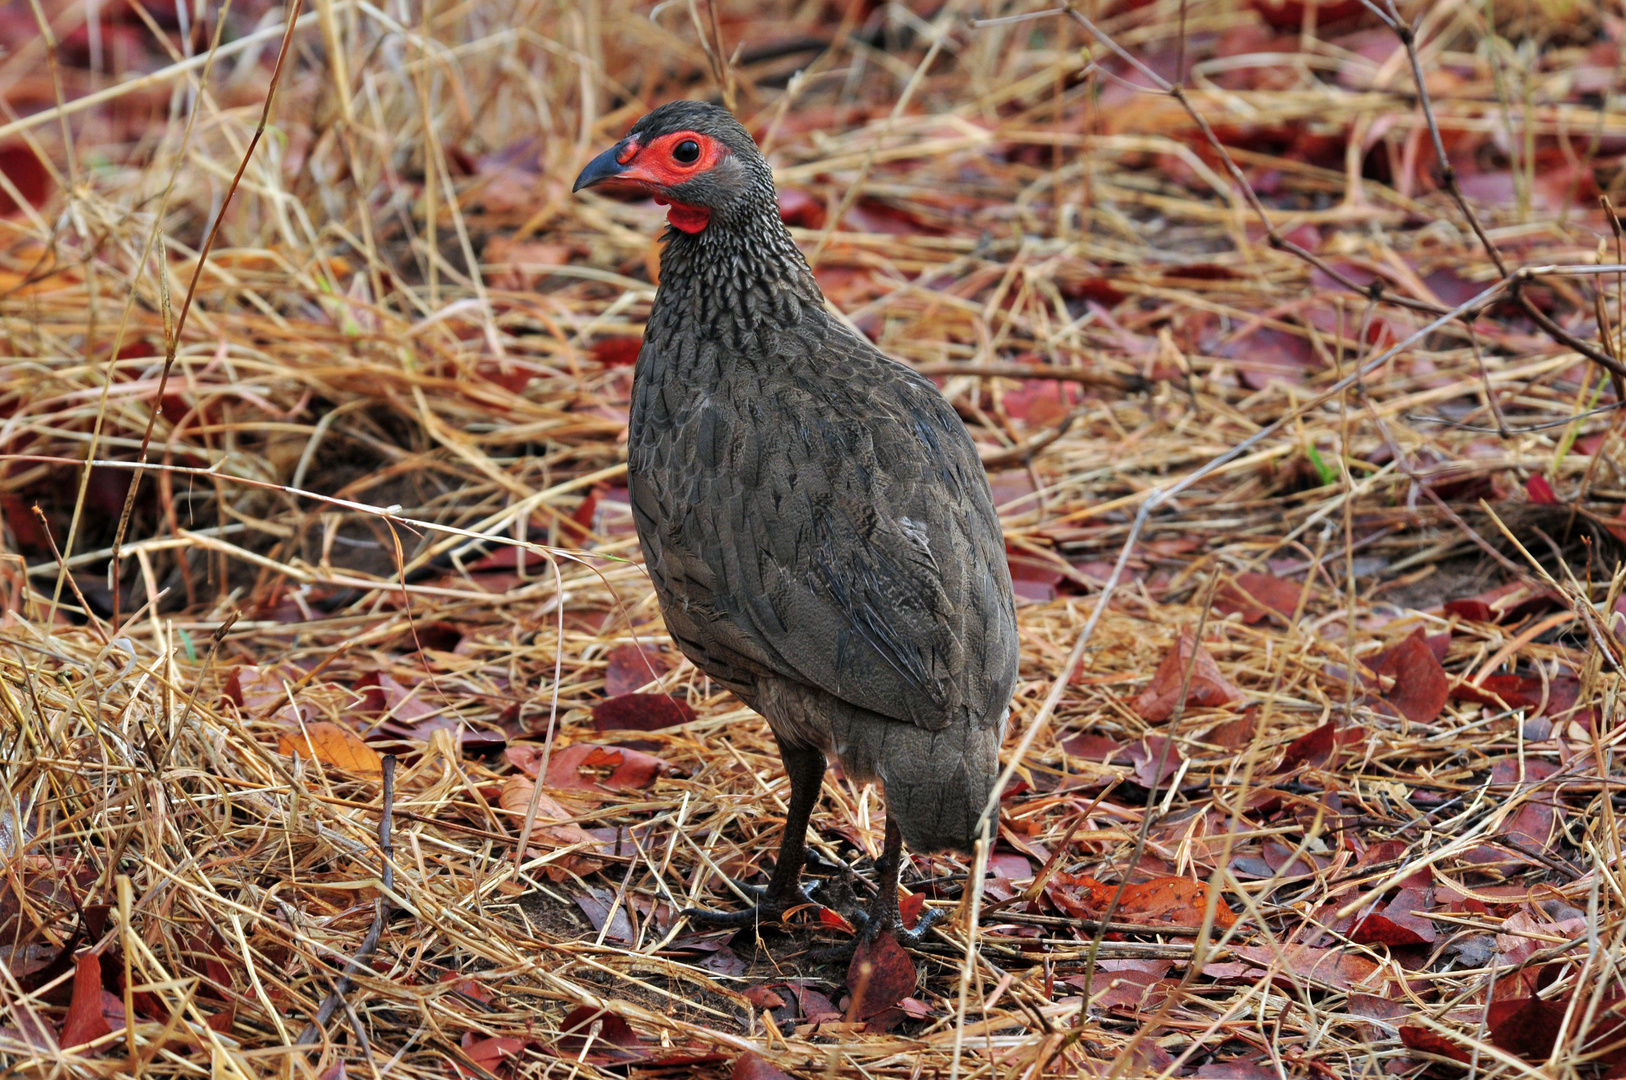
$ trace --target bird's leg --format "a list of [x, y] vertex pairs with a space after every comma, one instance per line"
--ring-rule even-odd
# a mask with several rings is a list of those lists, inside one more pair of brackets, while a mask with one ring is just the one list
[[873, 940], [890, 929], [902, 945], [918, 945], [928, 929], [940, 915], [939, 910], [927, 908], [922, 911], [913, 930], [905, 930], [901, 925], [898, 900], [898, 888], [902, 859], [902, 840], [901, 831], [889, 811], [886, 822], [884, 849], [876, 865], [877, 894], [869, 910], [859, 920], [862, 937], [866, 940]]
[[775, 866], [766, 889], [745, 889], [757, 895], [757, 903], [751, 908], [738, 912], [719, 912], [696, 908], [686, 909], [680, 914], [698, 923], [709, 925], [740, 926], [777, 921], [792, 907], [812, 901], [797, 884], [805, 859], [807, 829], [812, 810], [817, 801], [826, 767], [825, 755], [819, 749], [791, 744], [778, 739], [782, 758], [791, 787], [784, 832]]

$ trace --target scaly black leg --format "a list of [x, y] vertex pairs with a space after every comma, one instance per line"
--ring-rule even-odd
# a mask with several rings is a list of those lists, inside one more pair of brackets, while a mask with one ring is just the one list
[[864, 940], [873, 941], [883, 932], [892, 931], [899, 942], [907, 946], [919, 945], [927, 930], [941, 915], [940, 910], [928, 908], [923, 910], [913, 930], [904, 930], [901, 925], [898, 902], [898, 885], [902, 859], [902, 838], [900, 830], [889, 811], [887, 817], [883, 852], [876, 866], [877, 894], [868, 912], [858, 917], [859, 929]]
[[819, 749], [789, 744], [775, 736], [791, 787], [784, 832], [777, 859], [767, 887], [762, 890], [746, 889], [758, 895], [757, 903], [751, 908], [737, 912], [720, 912], [697, 908], [684, 909], [681, 914], [699, 924], [718, 926], [743, 926], [761, 922], [777, 922], [790, 908], [812, 901], [797, 883], [805, 860], [806, 834], [811, 813], [817, 802], [826, 766], [825, 755]]

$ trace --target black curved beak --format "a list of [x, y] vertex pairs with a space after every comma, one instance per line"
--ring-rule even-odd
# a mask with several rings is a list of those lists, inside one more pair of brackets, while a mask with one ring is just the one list
[[610, 148], [591, 160], [576, 178], [572, 191], [576, 192], [606, 181], [616, 179], [622, 174], [623, 167], [617, 156], [624, 150], [624, 141]]

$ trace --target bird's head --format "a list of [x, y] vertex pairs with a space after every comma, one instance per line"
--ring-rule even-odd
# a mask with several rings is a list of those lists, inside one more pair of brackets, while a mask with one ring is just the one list
[[699, 233], [706, 229], [715, 214], [725, 214], [752, 203], [765, 187], [770, 206], [773, 200], [771, 172], [748, 131], [726, 110], [704, 102], [681, 100], [662, 105], [636, 122], [622, 140], [590, 161], [574, 182], [574, 191], [607, 183], [649, 193], [659, 204], [670, 205], [668, 223], [685, 233]]

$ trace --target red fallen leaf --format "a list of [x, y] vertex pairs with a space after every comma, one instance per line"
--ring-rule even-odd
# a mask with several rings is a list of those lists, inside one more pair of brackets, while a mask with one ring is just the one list
[[925, 896], [921, 893], [909, 893], [899, 895], [899, 916], [901, 923], [905, 929], [913, 927], [924, 909]]
[[1251, 625], [1267, 617], [1273, 612], [1290, 620], [1295, 613], [1305, 586], [1267, 574], [1250, 572], [1239, 574], [1216, 593], [1213, 607], [1222, 617], [1240, 612], [1244, 623]]
[[1128, 296], [1108, 279], [1098, 275], [1065, 280], [1058, 283], [1059, 290], [1067, 299], [1092, 301], [1110, 309], [1114, 308]]
[[1395, 647], [1384, 654], [1373, 670], [1377, 675], [1394, 677], [1394, 685], [1384, 696], [1401, 715], [1415, 723], [1429, 723], [1439, 716], [1449, 696], [1449, 681], [1420, 627]]
[[842, 916], [837, 912], [828, 908], [820, 907], [818, 913], [819, 924], [825, 927], [844, 931], [850, 933], [854, 932], [854, 927]]
[[1185, 684], [1187, 667], [1192, 667], [1190, 682], [1184, 705], [1202, 708], [1219, 708], [1243, 699], [1244, 694], [1221, 675], [1214, 660], [1205, 648], [1197, 644], [1190, 630], [1183, 630], [1175, 646], [1162, 661], [1149, 685], [1131, 701], [1131, 706], [1147, 722], [1159, 723], [1171, 717], [1178, 706], [1181, 688]]
[[1432, 921], [1413, 912], [1429, 909], [1427, 893], [1420, 889], [1408, 888], [1401, 890], [1380, 913], [1375, 911], [1358, 921], [1349, 932], [1351, 940], [1358, 944], [1381, 944], [1393, 946], [1431, 945], [1437, 938]]
[[574, 511], [560, 523], [566, 533], [575, 541], [585, 541], [592, 531], [596, 516], [599, 498], [606, 488], [602, 484], [591, 487]]
[[1250, 5], [1269, 26], [1280, 31], [1297, 32], [1304, 26], [1307, 7], [1313, 6], [1316, 10], [1316, 23], [1323, 27], [1358, 15], [1365, 9], [1360, 0], [1250, 0]]
[[788, 226], [815, 230], [823, 228], [827, 220], [828, 212], [824, 203], [806, 192], [792, 188], [779, 190], [777, 194], [779, 215], [782, 221]]
[[[1113, 916], [1114, 920], [1142, 923], [1160, 922], [1190, 926], [1199, 925], [1204, 918], [1209, 897], [1207, 883], [1176, 877], [1162, 877], [1124, 887]], [[1098, 917], [1105, 915], [1119, 886], [1101, 882], [1088, 875], [1075, 876], [1061, 872], [1054, 875], [1046, 890], [1049, 895], [1052, 885], [1064, 895], [1070, 890], [1082, 905], [1075, 901], [1069, 914]], [[1214, 925], [1223, 929], [1235, 925], [1236, 916], [1222, 899], [1215, 899]], [[1058, 904], [1064, 911], [1068, 905]]]
[[1399, 1025], [1398, 1030], [1402, 1043], [1409, 1048], [1442, 1056], [1464, 1063], [1471, 1062], [1471, 1053], [1433, 1030], [1419, 1026], [1407, 1025]]
[[1001, 399], [1001, 404], [1008, 416], [1031, 427], [1051, 427], [1064, 420], [1081, 397], [1077, 387], [1054, 380], [1024, 380], [1020, 387], [1005, 393]]
[[788, 982], [783, 985], [796, 996], [800, 1018], [814, 1022], [829, 1019], [840, 1019], [840, 1013], [828, 997], [817, 991], [804, 986], [797, 982]]
[[[1373, 990], [1373, 977], [1381, 970], [1377, 963], [1346, 949], [1325, 949], [1299, 945], [1288, 945], [1277, 948], [1266, 946], [1238, 946], [1233, 948], [1233, 954], [1262, 968], [1280, 970], [1284, 968], [1298, 978], [1345, 990], [1364, 985]], [[1284, 985], [1290, 982], [1285, 975], [1280, 978]]]
[[1468, 621], [1485, 622], [1495, 622], [1496, 614], [1487, 602], [1476, 599], [1460, 599], [1446, 602], [1443, 606], [1444, 614], [1455, 615]]
[[533, 780], [537, 777], [546, 753], [545, 748], [534, 744], [522, 743], [505, 747], [504, 757], [516, 770]]
[[1224, 1061], [1215, 1061], [1199, 1067], [1193, 1075], [1201, 1080], [1279, 1080], [1280, 1075], [1275, 1068], [1264, 1064], [1237, 1059]]
[[755, 1052], [746, 1052], [737, 1059], [730, 1075], [732, 1080], [793, 1080], [790, 1076], [769, 1063]]
[[891, 934], [883, 933], [871, 940], [861, 941], [850, 963], [845, 986], [854, 994], [852, 1013], [857, 1019], [867, 1020], [879, 1013], [894, 1006], [915, 989], [917, 978], [915, 966], [908, 954]]
[[103, 994], [100, 958], [94, 951], [87, 951], [76, 960], [72, 995], [61, 1034], [60, 1044], [65, 1048], [82, 1045], [108, 1034], [114, 1030], [103, 1012]]
[[585, 1060], [591, 1063], [602, 1064], [611, 1061], [625, 1062], [646, 1059], [649, 1055], [649, 1050], [624, 1018], [608, 1011], [580, 1005], [565, 1016], [560, 1025], [559, 1049], [563, 1056], [575, 1057], [580, 1055], [595, 1024], [599, 1029]]
[[288, 702], [287, 685], [297, 683], [303, 673], [289, 665], [262, 666], [242, 665], [232, 671], [226, 680], [225, 693], [245, 714], [260, 714]]
[[582, 743], [554, 751], [548, 767], [546, 781], [549, 786], [559, 789], [606, 793], [618, 789], [633, 789], [647, 787], [660, 775], [676, 775], [680, 770], [657, 756], [626, 748]]
[[611, 649], [606, 659], [605, 692], [609, 699], [629, 694], [658, 679], [671, 669], [671, 663], [660, 650], [632, 644], [624, 644]]
[[465, 1031], [460, 1040], [460, 1048], [470, 1061], [488, 1072], [495, 1072], [504, 1060], [517, 1057], [525, 1047], [526, 1039], [509, 1036], [478, 1038], [474, 1031]]
[[[0, 173], [4, 173], [27, 202], [36, 207], [44, 203], [52, 191], [51, 175], [33, 149], [25, 143], [13, 142], [0, 147]], [[6, 192], [0, 191], [0, 215], [10, 215], [21, 208]]]
[[1061, 980], [1063, 984], [1089, 994], [1091, 1008], [1117, 1009], [1135, 1012], [1159, 1005], [1165, 987], [1162, 981], [1172, 966], [1172, 962], [1164, 960], [1105, 960], [1100, 963], [1094, 976], [1088, 980], [1082, 975], [1070, 976]]
[[461, 996], [482, 1004], [489, 1004], [495, 1000], [495, 994], [482, 983], [466, 977], [455, 971], [443, 973], [438, 981], [442, 983], [453, 983], [452, 990]]
[[1530, 477], [1525, 484], [1527, 494], [1533, 503], [1549, 505], [1555, 504], [1559, 501], [1549, 482], [1542, 476], [1538, 474]]
[[[1143, 787], [1149, 788], [1162, 784], [1172, 778], [1186, 759], [1177, 745], [1170, 745], [1170, 740], [1152, 734], [1139, 743], [1133, 744], [1128, 748], [1127, 757], [1135, 765], [1134, 779]], [[1157, 768], [1161, 759], [1162, 769]]]
[[[1453, 700], [1464, 700], [1494, 708], [1536, 708], [1543, 705], [1544, 688], [1542, 679], [1536, 676], [1507, 674], [1489, 674], [1476, 685], [1465, 680], [1452, 685], [1450, 693]], [[1553, 676], [1547, 682], [1545, 688], [1545, 707], [1530, 717], [1561, 715], [1573, 709], [1579, 697], [1580, 680], [1571, 676]]]
[[616, 336], [598, 339], [591, 348], [592, 359], [605, 366], [628, 366], [635, 363], [642, 344], [642, 336]]
[[741, 994], [758, 1010], [781, 1008], [785, 1003], [785, 999], [766, 985], [747, 987]]
[[402, 685], [387, 673], [374, 670], [363, 675], [352, 685], [363, 697], [356, 711], [375, 716], [387, 713], [398, 721], [409, 725], [436, 712], [435, 708], [426, 701], [423, 696]]
[[1128, 754], [1130, 747], [1107, 736], [1090, 733], [1077, 733], [1064, 738], [1058, 743], [1067, 754], [1093, 761], [1111, 763], [1116, 757]]
[[1274, 772], [1278, 774], [1287, 772], [1301, 764], [1309, 764], [1313, 767], [1324, 768], [1331, 763], [1337, 749], [1336, 724], [1333, 720], [1296, 739], [1288, 745], [1282, 762]]
[[1562, 1032], [1568, 1004], [1567, 1000], [1560, 999], [1548, 1001], [1533, 996], [1492, 1001], [1488, 1008], [1486, 1020], [1492, 1042], [1501, 1049], [1531, 1061], [1544, 1060], [1549, 1057], [1556, 1041]]
[[601, 731], [631, 730], [642, 731], [654, 731], [689, 723], [696, 719], [696, 713], [686, 702], [665, 694], [624, 694], [592, 706], [595, 729]]

